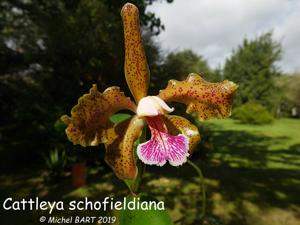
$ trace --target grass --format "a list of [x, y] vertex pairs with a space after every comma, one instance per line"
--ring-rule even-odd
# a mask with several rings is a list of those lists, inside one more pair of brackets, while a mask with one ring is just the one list
[[274, 143], [269, 147], [276, 148], [288, 147], [295, 144], [299, 144], [300, 139], [299, 135], [300, 125], [300, 119], [291, 119], [283, 118], [281, 119], [277, 119], [273, 124], [261, 125], [254, 125], [242, 124], [236, 121], [231, 119], [221, 120], [212, 120], [205, 123], [212, 124], [216, 126], [220, 126], [222, 130], [241, 131], [249, 132], [254, 135], [260, 135], [272, 138], [286, 138], [286, 141], [282, 142]]
[[[249, 225], [300, 225], [300, 136], [300, 120], [290, 119], [284, 119], [276, 120], [274, 124], [262, 126], [256, 126], [240, 124], [231, 119], [226, 120], [213, 120], [199, 124], [203, 141], [196, 153], [192, 156], [191, 160], [200, 166], [206, 178], [207, 200], [207, 214], [203, 224]], [[0, 201], [9, 196], [19, 198], [40, 196], [41, 199], [67, 201], [87, 196], [92, 199], [101, 199], [105, 196], [121, 197], [128, 193], [126, 186], [111, 173], [101, 170], [92, 169], [88, 170], [87, 185], [79, 189], [74, 189], [70, 184], [70, 177], [66, 176], [59, 184], [48, 185], [44, 183], [41, 177], [41, 171], [24, 171], [13, 174], [5, 174], [0, 176]], [[142, 190], [161, 200], [163, 200], [176, 224], [201, 224], [196, 216], [201, 213], [200, 182], [196, 172], [187, 164], [179, 168], [168, 166], [162, 168], [153, 166], [148, 167], [143, 181]], [[1, 225], [12, 224], [39, 224], [38, 219], [41, 212], [11, 213], [5, 212], [0, 215]], [[80, 212], [86, 215], [100, 214], [98, 212]], [[208, 152], [205, 159], [200, 155], [204, 152]], [[73, 211], [64, 213], [74, 215]]]
[[206, 124], [208, 126], [214, 126], [213, 142], [215, 149], [213, 156], [218, 159], [222, 158], [223, 161], [227, 162], [232, 166], [238, 166], [257, 167], [257, 164], [263, 164], [260, 166], [267, 168], [294, 169], [299, 171], [300, 165], [300, 120], [284, 119], [276, 120], [272, 125], [254, 125], [240, 124], [233, 120], [228, 119], [226, 120], [213, 120]]
[[240, 124], [233, 120], [229, 119], [225, 120], [212, 120], [201, 126], [210, 131], [210, 137], [209, 141], [212, 147], [209, 153], [209, 162], [203, 164], [207, 179], [218, 184], [213, 186], [208, 183], [210, 210], [219, 221], [226, 224], [250, 224], [265, 225], [272, 224], [281, 225], [285, 224], [292, 225], [300, 224], [300, 200], [299, 196], [300, 190], [300, 120], [290, 119], [284, 119], [276, 120], [273, 124], [260, 126]]

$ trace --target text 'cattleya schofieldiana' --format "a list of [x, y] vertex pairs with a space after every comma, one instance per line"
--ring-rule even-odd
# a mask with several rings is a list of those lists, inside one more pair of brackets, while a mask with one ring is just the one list
[[[138, 173], [138, 169], [136, 165], [138, 159], [149, 165], [163, 166], [167, 162], [173, 166], [179, 166], [186, 162], [200, 140], [199, 132], [196, 126], [182, 116], [168, 115], [175, 110], [166, 103], [173, 102], [183, 103], [187, 106], [186, 113], [193, 113], [202, 121], [213, 117], [224, 118], [230, 116], [233, 95], [238, 86], [232, 82], [227, 80], [217, 83], [210, 83], [197, 74], [189, 74], [185, 81], [170, 80], [166, 88], [160, 91], [157, 96], [147, 96], [149, 84], [149, 70], [140, 33], [139, 12], [135, 5], [128, 3], [123, 6], [121, 12], [124, 29], [125, 51], [125, 75], [127, 83], [135, 101], [125, 96], [117, 86], [108, 88], [102, 93], [98, 91], [95, 84], [88, 93], [79, 98], [77, 105], [72, 108], [70, 117], [65, 115], [61, 119], [68, 125], [66, 132], [70, 142], [84, 146], [94, 146], [104, 143], [106, 150], [105, 159], [118, 177], [122, 179], [135, 179]], [[117, 112], [124, 109], [132, 111], [134, 115], [130, 118], [117, 124], [110, 121], [110, 117]], [[135, 147], [135, 142], [140, 136], [144, 126], [148, 126], [151, 132], [151, 139]]]

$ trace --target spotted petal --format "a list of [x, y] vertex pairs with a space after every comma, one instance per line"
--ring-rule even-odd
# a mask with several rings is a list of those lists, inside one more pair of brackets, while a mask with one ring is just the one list
[[206, 81], [200, 76], [196, 74], [190, 74], [185, 81], [170, 80], [166, 89], [160, 91], [159, 96], [162, 99], [167, 102], [173, 101], [183, 103], [187, 105], [186, 113], [195, 113], [200, 120], [205, 120], [214, 117], [225, 118], [231, 115], [231, 107], [232, 103], [233, 95], [238, 86], [234, 83], [230, 81], [226, 80], [222, 82], [217, 83], [213, 83]]
[[163, 118], [165, 124], [166, 124], [168, 131], [171, 135], [175, 135], [182, 134], [186, 137], [188, 138], [189, 150], [189, 154], [193, 153], [193, 152], [200, 141], [200, 135], [197, 127], [191, 123], [191, 122], [184, 118], [180, 116], [170, 115], [165, 115]]
[[68, 126], [66, 130], [66, 133], [71, 142], [75, 144], [79, 144], [83, 146], [92, 146], [97, 145], [106, 141], [105, 130], [114, 125], [108, 120], [113, 114], [122, 109], [127, 109], [135, 112], [136, 108], [135, 104], [127, 97], [125, 97], [124, 93], [120, 92], [119, 87], [111, 87], [107, 89], [102, 93], [99, 92], [96, 85], [93, 85], [88, 94], [83, 95], [78, 101], [78, 104], [72, 108], [71, 113], [71, 117], [65, 115], [61, 118]]
[[135, 179], [137, 173], [137, 169], [134, 157], [134, 142], [138, 139], [141, 134], [144, 124], [143, 120], [137, 118], [137, 116], [128, 119], [115, 125], [114, 127], [107, 130], [107, 142], [105, 143], [106, 151], [105, 160], [110, 166], [118, 177], [121, 179]]
[[125, 51], [125, 72], [126, 80], [130, 90], [133, 95], [135, 99], [136, 103], [138, 103], [140, 99], [146, 96], [148, 90], [150, 74], [149, 76], [149, 70], [141, 37], [140, 27], [139, 20], [139, 12], [137, 7], [132, 4], [128, 3], [123, 6], [121, 11], [121, 15], [123, 20], [124, 31]]

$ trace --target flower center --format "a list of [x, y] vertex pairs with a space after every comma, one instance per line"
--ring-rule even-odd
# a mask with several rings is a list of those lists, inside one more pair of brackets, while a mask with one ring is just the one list
[[139, 102], [137, 108], [137, 113], [138, 117], [151, 117], [169, 113], [174, 111], [174, 108], [170, 108], [163, 100], [156, 96], [149, 96], [142, 98]]

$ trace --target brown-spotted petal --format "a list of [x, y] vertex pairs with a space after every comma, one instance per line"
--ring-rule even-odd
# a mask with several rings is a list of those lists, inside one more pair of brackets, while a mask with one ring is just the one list
[[128, 119], [115, 125], [114, 127], [107, 130], [107, 142], [105, 143], [106, 151], [105, 160], [110, 166], [118, 177], [121, 179], [135, 179], [137, 175], [137, 169], [134, 154], [135, 147], [134, 144], [141, 134], [144, 124], [143, 120], [140, 119], [136, 116]]
[[197, 127], [194, 125], [188, 120], [180, 116], [170, 115], [164, 115], [163, 119], [165, 124], [167, 127], [169, 133], [173, 135], [175, 135], [182, 134], [188, 138], [189, 150], [189, 154], [193, 153], [193, 152], [200, 141], [200, 135]]
[[135, 99], [136, 103], [138, 103], [140, 99], [146, 96], [148, 91], [149, 81], [150, 76], [149, 74], [149, 70], [141, 37], [139, 17], [139, 12], [137, 7], [132, 4], [128, 3], [123, 6], [121, 11], [121, 15], [123, 20], [124, 31], [125, 51], [125, 67], [124, 65], [126, 80], [128, 85], [131, 92]]
[[205, 120], [214, 117], [225, 118], [230, 116], [233, 98], [233, 95], [238, 86], [234, 83], [230, 81], [226, 80], [222, 82], [214, 83], [209, 82], [204, 80], [200, 75], [194, 74], [190, 74], [185, 81], [170, 80], [166, 89], [160, 91], [159, 96], [162, 99], [167, 102], [173, 101], [183, 103], [187, 105], [186, 113], [195, 113], [200, 120]]
[[119, 87], [112, 87], [108, 88], [102, 93], [99, 92], [96, 85], [93, 85], [88, 94], [86, 94], [79, 98], [78, 104], [73, 107], [71, 111], [71, 117], [65, 115], [61, 117], [62, 121], [66, 123], [68, 126], [66, 130], [66, 133], [70, 141], [75, 144], [79, 144], [83, 146], [93, 146], [97, 145], [106, 141], [105, 130], [114, 125], [108, 120], [113, 114], [122, 109], [127, 109], [136, 112], [136, 105], [127, 97], [120, 91]]

